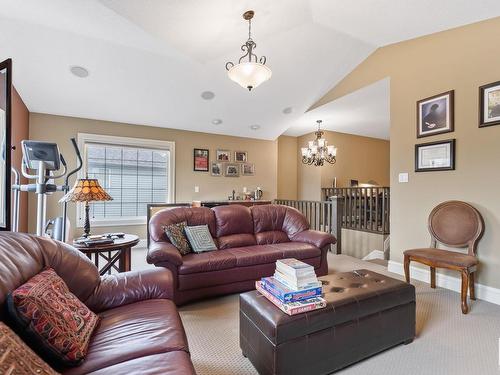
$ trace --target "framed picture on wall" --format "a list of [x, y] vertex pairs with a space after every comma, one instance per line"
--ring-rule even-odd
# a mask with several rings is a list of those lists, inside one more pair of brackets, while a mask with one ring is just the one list
[[455, 139], [419, 144], [415, 145], [415, 172], [437, 171], [454, 170], [455, 168]]
[[234, 156], [234, 161], [237, 162], [244, 163], [248, 161], [248, 153], [244, 151], [235, 151]]
[[425, 137], [454, 131], [454, 91], [452, 90], [424, 99], [417, 101], [417, 138]]
[[495, 125], [500, 125], [500, 81], [492, 83], [479, 87], [479, 127], [485, 127]]
[[244, 176], [253, 176], [255, 172], [255, 167], [253, 163], [242, 163], [241, 166], [241, 175]]
[[224, 167], [225, 170], [224, 173], [226, 177], [239, 177], [239, 166], [238, 164], [230, 163], [226, 163]]
[[209, 150], [207, 149], [199, 149], [195, 148], [194, 150], [193, 161], [193, 170], [196, 171], [208, 172], [209, 170]]
[[219, 162], [212, 162], [211, 165], [211, 175], [214, 176], [222, 176], [223, 172], [223, 163]]
[[228, 162], [232, 161], [230, 159], [231, 153], [229, 150], [225, 150], [217, 149], [216, 152], [216, 160], [219, 162]]

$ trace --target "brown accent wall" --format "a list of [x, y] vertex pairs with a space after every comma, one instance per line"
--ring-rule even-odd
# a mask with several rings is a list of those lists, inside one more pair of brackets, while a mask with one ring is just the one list
[[[491, 82], [500, 81], [499, 55], [494, 43], [500, 29], [500, 17], [381, 48], [375, 52], [319, 101], [316, 106], [328, 102], [385, 77], [390, 77], [390, 100], [391, 122], [390, 140], [391, 216], [391, 259], [401, 263], [404, 249], [428, 246], [427, 217], [434, 206], [445, 200], [456, 199], [469, 202], [481, 212], [485, 220], [485, 234], [479, 245], [479, 283], [500, 289], [500, 253], [498, 249], [500, 242], [500, 201], [499, 196], [500, 176], [498, 165], [500, 158], [500, 125], [478, 129], [478, 87]], [[416, 101], [449, 90], [455, 90], [455, 132], [420, 139], [416, 139]], [[414, 144], [440, 140], [456, 138], [456, 171], [414, 173]], [[409, 172], [409, 183], [398, 183], [399, 172]]]
[[[277, 195], [277, 174], [278, 152], [277, 141], [269, 141], [186, 131], [78, 118], [32, 113], [30, 113], [30, 139], [57, 142], [69, 165], [70, 169], [74, 168], [76, 162], [70, 141], [70, 137], [76, 137], [78, 132], [162, 140], [175, 142], [176, 154], [176, 202], [189, 202], [193, 200], [212, 200], [227, 199], [233, 189], [241, 193], [244, 187], [254, 190], [259, 185], [264, 191], [263, 199], [275, 199]], [[214, 161], [216, 148], [232, 150], [248, 151], [249, 161], [255, 164], [255, 175], [236, 178], [226, 177], [212, 177], [209, 172], [193, 172], [193, 148], [206, 148], [210, 150], [210, 159]], [[95, 233], [115, 231], [122, 231], [136, 234], [144, 239], [146, 235], [146, 226], [113, 227], [105, 227], [95, 228]], [[61, 207], [57, 202], [61, 195], [55, 194], [48, 198], [47, 218], [61, 215]], [[30, 218], [35, 218], [36, 204], [33, 194], [30, 194], [29, 207]], [[74, 204], [69, 204], [68, 213], [74, 230], [75, 226], [76, 211]], [[35, 219], [29, 219], [29, 230], [34, 232], [36, 225]], [[194, 193], [194, 186], [199, 186], [200, 192]], [[77, 234], [81, 233], [81, 228], [76, 229]]]
[[[15, 149], [11, 151], [12, 159], [12, 165], [20, 171], [22, 158], [21, 141], [29, 138], [29, 111], [22, 99], [15, 88], [12, 89], [12, 123], [11, 142]], [[28, 228], [28, 200], [27, 193], [21, 193], [20, 198], [19, 232], [27, 232]], [[20, 182], [24, 184], [27, 183], [26, 179], [22, 177]], [[13, 179], [11, 183], [15, 183]]]

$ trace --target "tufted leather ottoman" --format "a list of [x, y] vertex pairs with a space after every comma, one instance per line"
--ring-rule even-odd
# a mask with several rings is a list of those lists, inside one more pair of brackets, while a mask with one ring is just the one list
[[289, 316], [282, 312], [255, 290], [240, 295], [240, 346], [244, 355], [248, 357], [260, 374], [328, 374], [396, 345], [411, 342], [415, 335], [415, 290], [413, 285], [367, 270], [356, 271], [322, 276], [324, 297], [328, 302], [327, 308], [293, 316]]

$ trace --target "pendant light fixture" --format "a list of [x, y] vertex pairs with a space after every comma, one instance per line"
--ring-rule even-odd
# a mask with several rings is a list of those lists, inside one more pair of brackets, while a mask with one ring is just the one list
[[302, 160], [303, 164], [318, 166], [323, 166], [325, 161], [331, 164], [335, 164], [336, 160], [337, 148], [332, 145], [328, 145], [326, 139], [323, 138], [324, 132], [321, 128], [322, 120], [317, 120], [318, 129], [315, 133], [316, 139], [308, 142], [308, 147], [301, 148]]
[[243, 14], [243, 18], [248, 21], [248, 40], [241, 46], [241, 50], [246, 53], [241, 57], [236, 65], [232, 62], [227, 62], [225, 67], [228, 73], [228, 77], [233, 81], [250, 91], [271, 78], [272, 72], [266, 65], [266, 57], [261, 55], [260, 60], [253, 52], [257, 45], [252, 39], [251, 34], [251, 21], [254, 16], [254, 10], [248, 10]]

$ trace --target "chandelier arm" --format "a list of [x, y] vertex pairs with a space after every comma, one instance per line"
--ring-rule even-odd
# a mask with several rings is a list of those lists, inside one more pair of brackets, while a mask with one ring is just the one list
[[241, 50], [247, 53], [240, 57], [239, 62], [240, 64], [247, 56], [249, 62], [252, 62], [252, 58], [257, 62], [259, 61], [258, 60], [257, 56], [253, 53], [253, 49], [257, 48], [256, 47], [256, 43], [252, 40], [248, 40], [245, 44], [241, 46]]
[[226, 63], [225, 67], [228, 72], [233, 66], [234, 68], [234, 63], [230, 61]]

